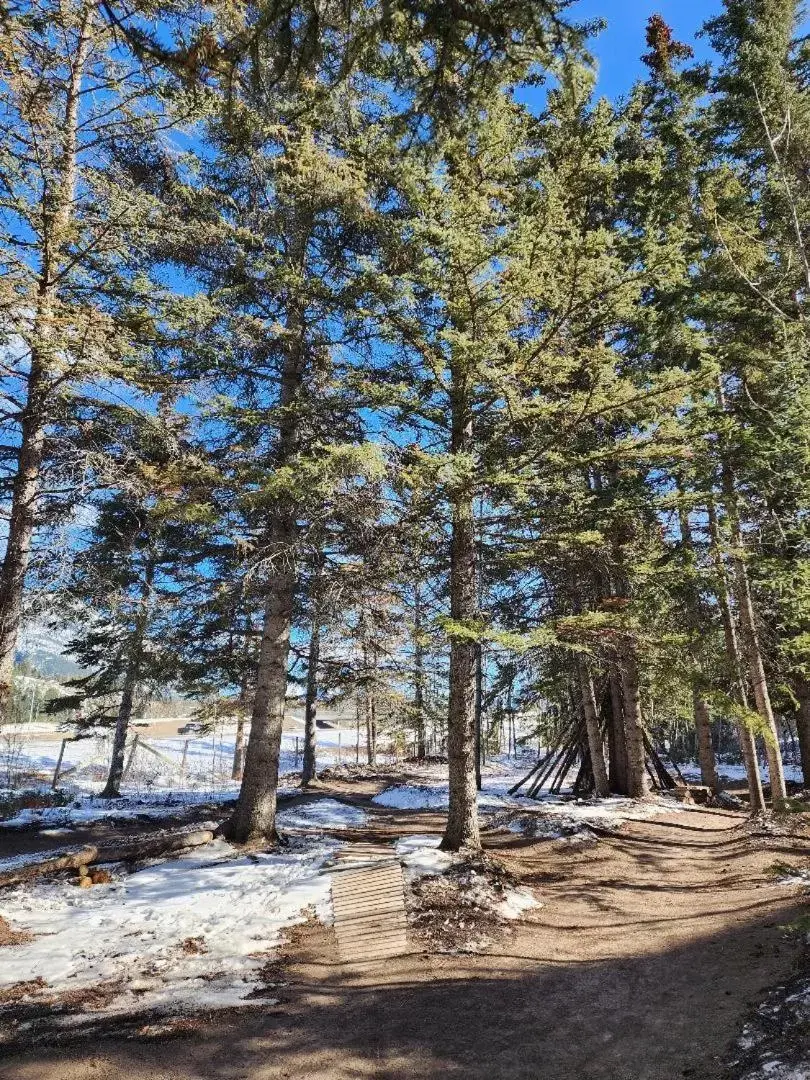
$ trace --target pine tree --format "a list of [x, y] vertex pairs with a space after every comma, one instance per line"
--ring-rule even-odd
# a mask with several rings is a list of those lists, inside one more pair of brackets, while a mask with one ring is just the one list
[[149, 318], [142, 277], [145, 234], [155, 216], [155, 200], [138, 179], [137, 161], [148, 158], [161, 122], [160, 80], [151, 68], [130, 65], [117, 51], [115, 39], [95, 3], [33, 0], [5, 12], [0, 50], [0, 177], [2, 181], [0, 253], [4, 276], [0, 290], [0, 332], [7, 347], [3, 376], [3, 422], [10, 507], [7, 543], [0, 575], [0, 717], [6, 708], [34, 533], [41, 519], [43, 474], [55, 457], [75, 471], [78, 451], [54, 445], [54, 438], [72, 427], [66, 420], [102, 383], [131, 382], [145, 357], [139, 347], [149, 335]]

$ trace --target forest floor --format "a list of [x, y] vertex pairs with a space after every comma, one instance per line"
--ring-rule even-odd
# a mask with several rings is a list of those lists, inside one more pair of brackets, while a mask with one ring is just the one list
[[[426, 1080], [443, 1074], [487, 1080], [718, 1080], [731, 1076], [802, 1080], [810, 1074], [790, 1066], [729, 1065], [742, 1032], [770, 991], [803, 969], [803, 935], [792, 928], [807, 910], [801, 871], [810, 865], [810, 839], [799, 815], [784, 825], [752, 828], [743, 814], [689, 807], [668, 814], [660, 804], [634, 808], [635, 818], [618, 824], [594, 822], [584, 834], [511, 832], [497, 814], [488, 817], [483, 839], [489, 859], [477, 873], [492, 878], [492, 866], [511, 884], [532, 892], [539, 904], [497, 927], [473, 909], [466, 937], [464, 921], [443, 909], [435, 894], [440, 876], [410, 883], [411, 952], [381, 961], [340, 963], [332, 927], [314, 919], [290, 929], [272, 967], [274, 997], [245, 1009], [213, 1011], [170, 1025], [118, 1025], [51, 1048], [45, 1043], [6, 1057], [0, 1067], [2, 1080], [344, 1080], [355, 1078]], [[428, 846], [442, 833], [443, 812], [371, 801], [392, 779], [328, 782], [316, 795], [367, 810], [364, 827], [343, 832], [343, 839], [383, 844], [409, 837]], [[476, 872], [466, 869], [461, 894]]]

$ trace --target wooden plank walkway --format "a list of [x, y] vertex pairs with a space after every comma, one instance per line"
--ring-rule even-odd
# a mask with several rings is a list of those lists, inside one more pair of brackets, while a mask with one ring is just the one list
[[408, 950], [402, 869], [390, 845], [355, 843], [348, 845], [339, 852], [336, 866], [332, 870], [332, 896], [339, 957], [343, 962], [375, 960], [402, 954]]

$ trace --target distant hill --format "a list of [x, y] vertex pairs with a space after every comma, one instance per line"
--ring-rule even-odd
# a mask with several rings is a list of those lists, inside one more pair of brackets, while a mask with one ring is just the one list
[[26, 660], [32, 665], [45, 677], [62, 678], [71, 677], [81, 674], [82, 670], [64, 651], [65, 642], [52, 632], [40, 624], [33, 624], [25, 627], [18, 642], [17, 661]]

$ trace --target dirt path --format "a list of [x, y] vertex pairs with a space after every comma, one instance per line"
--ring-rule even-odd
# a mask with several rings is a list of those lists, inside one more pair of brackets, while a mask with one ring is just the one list
[[[737, 815], [708, 811], [693, 811], [626, 824], [619, 835], [586, 845], [530, 840], [507, 833], [489, 833], [486, 844], [535, 888], [545, 904], [528, 915], [503, 944], [484, 956], [410, 954], [373, 963], [339, 964], [332, 929], [313, 924], [293, 938], [281, 1002], [258, 1014], [211, 1017], [187, 1038], [103, 1042], [57, 1051], [38, 1050], [0, 1066], [3, 1080], [311, 1080], [427, 1080], [443, 1075], [491, 1080], [715, 1080], [723, 1076], [720, 1057], [738, 1033], [747, 1009], [792, 969], [799, 947], [781, 928], [797, 914], [798, 891], [775, 884], [765, 871], [777, 860], [804, 862], [810, 853], [806, 840], [751, 841]], [[408, 813], [409, 831], [432, 832], [442, 825], [439, 815]], [[380, 816], [379, 840], [405, 830], [405, 815]]]

